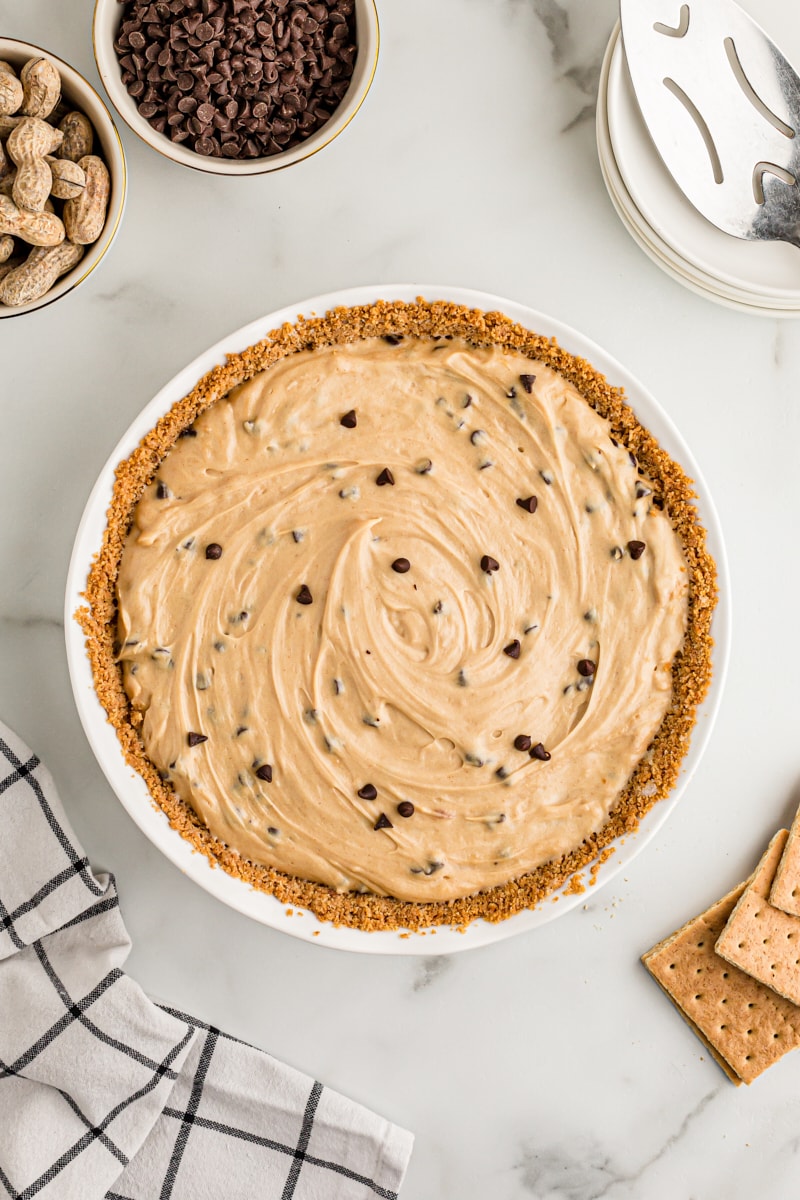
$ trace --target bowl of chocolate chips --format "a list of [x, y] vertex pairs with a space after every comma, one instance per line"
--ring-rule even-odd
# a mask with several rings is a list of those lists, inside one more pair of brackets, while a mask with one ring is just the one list
[[215, 174], [239, 176], [266, 173], [301, 161], [330, 143], [352, 120], [368, 93], [378, 60], [379, 30], [375, 0], [96, 0], [93, 31], [95, 57], [102, 82], [122, 119], [153, 149], [184, 166]]

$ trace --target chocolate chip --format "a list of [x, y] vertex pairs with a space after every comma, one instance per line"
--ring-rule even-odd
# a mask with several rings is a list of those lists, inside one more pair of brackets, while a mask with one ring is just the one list
[[263, 764], [256, 769], [255, 773], [258, 778], [266, 782], [271, 783], [273, 779], [273, 770], [271, 764]]
[[306, 531], [300, 530], [292, 530], [292, 537], [295, 543], [300, 543], [303, 539]]
[[395, 481], [391, 470], [387, 467], [382, 470], [375, 480], [377, 486], [394, 485]]
[[373, 784], [367, 783], [358, 790], [357, 794], [360, 798], [369, 801], [374, 801], [377, 797], [377, 789]]
[[645, 551], [646, 545], [643, 541], [632, 540], [627, 543], [627, 547], [631, 558], [635, 560], [639, 559]]
[[187, 737], [188, 746], [193, 747], [203, 743], [208, 740], [207, 736], [196, 732], [188, 732]]
[[416, 474], [424, 475], [431, 472], [433, 464], [430, 458], [420, 461], [415, 468]]
[[385, 813], [381, 813], [378, 818], [373, 827], [375, 831], [387, 828], [393, 828], [392, 822], [388, 818]]
[[390, 345], [395, 346], [399, 344], [403, 339], [403, 335], [386, 334], [383, 339]]
[[508, 776], [508, 772], [505, 767], [501, 766], [496, 769], [494, 773], [497, 778], [501, 780], [505, 780]]
[[515, 399], [517, 395], [516, 387], [511, 386], [506, 393], [507, 398], [511, 399]]
[[477, 429], [472, 432], [470, 436], [470, 440], [471, 444], [476, 445], [485, 438], [486, 435], [484, 430], [480, 429]]
[[271, 155], [298, 144], [328, 121], [348, 90], [357, 55], [355, 14], [352, 0], [333, 0], [323, 5], [293, 5], [289, 15], [287, 0], [263, 3], [259, 0], [176, 0], [152, 4], [131, 0], [124, 9], [114, 45], [122, 72], [122, 80], [146, 121], [179, 144], [185, 141], [198, 153], [213, 157], [250, 158]]
[[465, 673], [463, 669], [460, 669], [458, 673], [457, 680], [459, 687], [468, 687], [468, 681]]
[[539, 473], [542, 479], [546, 485], [550, 486], [553, 482], [553, 477], [552, 473], [548, 470], [541, 469]]
[[170, 491], [166, 484], [160, 481], [157, 486], [156, 495], [158, 499], [165, 499], [171, 497]]
[[432, 612], [436, 615], [440, 614], [443, 610], [443, 603], [440, 599], [433, 605]]
[[198, 436], [196, 429], [188, 428], [181, 431], [178, 436], [181, 438], [194, 438]]
[[405, 818], [410, 818], [415, 813], [415, 808], [412, 802], [408, 801], [402, 801], [397, 806], [397, 811], [399, 815]]
[[499, 563], [492, 556], [484, 554], [481, 558], [480, 563], [481, 570], [487, 574], [490, 575], [499, 569]]
[[211, 560], [217, 560], [221, 558], [222, 554], [222, 547], [217, 543], [212, 542], [206, 546], [205, 555], [206, 559]]
[[652, 494], [652, 490], [640, 482], [637, 482], [635, 490], [635, 495], [638, 500]]
[[312, 595], [308, 587], [305, 584], [301, 586], [296, 595], [296, 601], [302, 605], [310, 605], [313, 601]]
[[541, 761], [549, 761], [551, 758], [551, 754], [546, 749], [542, 743], [537, 743], [530, 751], [530, 757], [535, 758]]
[[355, 410], [350, 410], [342, 416], [340, 420], [340, 425], [349, 428], [355, 428], [357, 425], [357, 416]]
[[472, 404], [472, 398], [468, 393], [462, 402], [462, 408], [469, 408]]
[[538, 505], [538, 501], [537, 497], [532, 495], [526, 498], [516, 498], [516, 505], [531, 514], [535, 512]]
[[410, 569], [411, 563], [407, 558], [400, 557], [393, 561], [391, 565], [393, 571], [400, 574], [407, 573]]
[[520, 644], [519, 640], [515, 639], [503, 648], [503, 653], [513, 659], [518, 659], [520, 655]]
[[531, 394], [537, 376], [530, 374], [520, 375], [520, 381], [526, 393]]
[[610, 556], [616, 561], [621, 560], [623, 556], [623, 552], [621, 548], [615, 545], [610, 552]]
[[595, 673], [596, 669], [596, 665], [592, 660], [584, 659], [578, 662], [577, 669], [579, 674], [584, 677], [592, 677]]
[[514, 744], [515, 749], [525, 752], [529, 751], [531, 749], [532, 741], [531, 737], [525, 734], [520, 734], [515, 737]]

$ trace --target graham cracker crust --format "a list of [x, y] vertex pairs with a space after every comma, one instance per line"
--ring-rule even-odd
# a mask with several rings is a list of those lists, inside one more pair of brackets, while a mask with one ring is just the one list
[[[87, 603], [74, 614], [84, 631], [96, 692], [120, 741], [125, 759], [144, 779], [155, 804], [165, 813], [171, 826], [214, 865], [284, 903], [309, 909], [318, 919], [363, 930], [420, 930], [439, 925], [464, 927], [478, 918], [495, 923], [535, 906], [577, 872], [600, 860], [612, 840], [635, 830], [643, 816], [674, 787], [696, 720], [696, 711], [711, 681], [711, 620], [717, 596], [717, 576], [695, 508], [692, 482], [640, 423], [625, 402], [622, 389], [614, 387], [585, 360], [569, 354], [554, 340], [535, 334], [498, 312], [485, 312], [442, 301], [428, 302], [419, 297], [413, 304], [399, 301], [332, 310], [321, 317], [299, 318], [269, 333], [263, 340], [212, 369], [161, 418], [128, 458], [118, 465], [102, 544], [92, 563], [84, 594]], [[508, 883], [468, 897], [446, 902], [418, 903], [354, 892], [345, 893], [250, 862], [212, 836], [190, 807], [165, 784], [147, 756], [136, 728], [142, 719], [129, 705], [115, 653], [116, 615], [115, 585], [124, 544], [136, 504], [178, 436], [209, 406], [276, 361], [297, 351], [389, 334], [423, 337], [460, 337], [477, 346], [499, 345], [545, 363], [575, 386], [590, 406], [609, 421], [614, 438], [634, 453], [645, 473], [659, 485], [662, 504], [682, 544], [689, 574], [688, 623], [683, 647], [673, 662], [673, 700], [656, 735], [621, 794], [605, 825], [570, 853]]]

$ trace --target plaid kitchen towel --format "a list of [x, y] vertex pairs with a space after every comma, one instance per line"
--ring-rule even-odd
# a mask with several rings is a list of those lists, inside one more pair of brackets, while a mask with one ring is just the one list
[[130, 948], [112, 875], [95, 875], [70, 828], [48, 772], [17, 736], [0, 723], [0, 1195], [19, 1200], [201, 1200], [225, 1196], [225, 1200], [364, 1200], [396, 1198], [411, 1153], [412, 1135], [264, 1053], [180, 1012], [153, 1003], [121, 969]]

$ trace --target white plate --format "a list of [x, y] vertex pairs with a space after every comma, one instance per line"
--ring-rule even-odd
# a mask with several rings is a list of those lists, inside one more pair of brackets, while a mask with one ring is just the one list
[[648, 226], [666, 242], [680, 257], [725, 288], [755, 296], [780, 307], [789, 306], [800, 312], [800, 253], [788, 243], [747, 242], [724, 233], [709, 222], [688, 202], [659, 157], [639, 111], [627, 66], [621, 39], [617, 38], [613, 47], [609, 65], [606, 102], [609, 133], [615, 161], [629, 194]]
[[73, 615], [80, 606], [91, 561], [100, 547], [117, 464], [131, 454], [141, 439], [171, 406], [191, 390], [200, 377], [231, 353], [240, 352], [265, 337], [270, 331], [302, 315], [321, 314], [335, 306], [369, 304], [378, 299], [412, 301], [421, 295], [488, 310], [499, 310], [533, 331], [556, 338], [567, 351], [587, 359], [615, 385], [623, 387], [638, 417], [695, 482], [700, 519], [708, 532], [709, 549], [717, 561], [721, 597], [714, 617], [714, 676], [708, 697], [700, 709], [692, 741], [673, 792], [646, 815], [635, 835], [628, 835], [598, 872], [598, 885], [605, 884], [626, 867], [662, 825], [682, 796], [709, 740], [723, 689], [730, 643], [730, 587], [722, 535], [714, 505], [688, 446], [657, 402], [625, 368], [592, 341], [560, 322], [517, 303], [467, 289], [416, 284], [365, 286], [324, 295], [274, 312], [228, 335], [185, 367], [148, 403], [118, 443], [99, 476], [89, 498], [76, 537], [67, 580], [65, 619], [68, 664], [76, 703], [88, 740], [113, 790], [140, 829], [185, 874], [228, 905], [262, 923], [310, 942], [353, 951], [401, 954], [443, 954], [488, 944], [541, 926], [585, 901], [585, 896], [562, 894], [556, 904], [549, 897], [542, 905], [497, 924], [476, 920], [462, 934], [446, 927], [404, 937], [396, 931], [370, 933], [318, 922], [309, 912], [289, 917], [285, 904], [214, 867], [170, 827], [164, 814], [155, 806], [142, 779], [124, 761], [117, 738], [95, 693], [83, 635]]
[[[625, 183], [615, 156], [610, 132], [607, 105], [611, 63], [619, 61], [618, 24], [608, 45], [602, 69], [598, 96], [596, 129], [599, 161], [603, 178], [611, 200], [624, 226], [638, 245], [665, 273], [697, 294], [733, 309], [760, 316], [793, 317], [800, 315], [800, 309], [794, 300], [778, 299], [764, 293], [725, 283], [698, 264], [686, 258], [651, 226], [638, 208]], [[713, 230], [722, 238], [736, 244], [736, 240]], [[667, 183], [677, 191], [671, 179], [667, 176]], [[696, 220], [708, 225], [695, 213]]]

